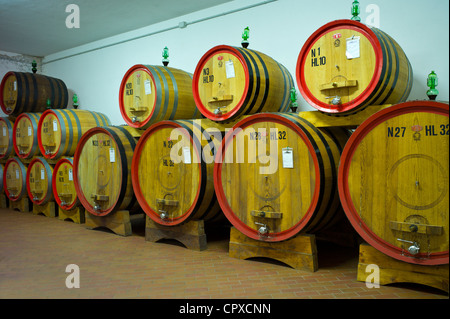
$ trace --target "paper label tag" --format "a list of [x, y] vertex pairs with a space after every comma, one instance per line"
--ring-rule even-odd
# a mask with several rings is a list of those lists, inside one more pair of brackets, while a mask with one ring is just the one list
[[58, 127], [57, 120], [53, 120], [53, 130], [54, 132], [58, 131]]
[[283, 168], [293, 168], [293, 149], [288, 147], [282, 149], [282, 162]]
[[6, 128], [4, 125], [2, 129], [3, 129], [3, 136], [6, 136]]
[[191, 158], [190, 151], [190, 147], [183, 147], [183, 151], [184, 161], [185, 164], [191, 164]]
[[73, 173], [72, 169], [69, 169], [68, 172], [68, 179], [69, 181], [73, 181]]
[[28, 136], [32, 136], [32, 129], [30, 125], [28, 128]]
[[115, 152], [114, 148], [111, 147], [110, 150], [109, 155], [110, 153], [110, 163], [114, 163], [115, 161]]
[[17, 91], [17, 83], [18, 82], [14, 81], [14, 91]]
[[226, 77], [229, 78], [234, 78], [235, 76], [235, 71], [233, 61], [230, 60], [225, 63], [226, 69]]
[[348, 38], [346, 41], [346, 55], [347, 59], [352, 59], [359, 58], [360, 56], [360, 37], [358, 36], [356, 37]]
[[152, 93], [151, 88], [151, 84], [150, 80], [145, 80], [144, 83], [145, 94], [148, 95], [150, 95]]
[[20, 175], [19, 170], [16, 170], [16, 179], [19, 179], [20, 177]]
[[45, 178], [45, 170], [43, 169], [41, 169], [41, 180], [44, 180]]

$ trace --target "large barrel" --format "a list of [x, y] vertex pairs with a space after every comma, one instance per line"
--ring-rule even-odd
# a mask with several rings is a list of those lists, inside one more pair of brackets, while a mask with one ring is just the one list
[[202, 56], [195, 69], [193, 81], [193, 88], [194, 98], [197, 106], [204, 116], [215, 121], [226, 121], [237, 118], [242, 115], [247, 115], [262, 112], [287, 112], [290, 104], [290, 90], [295, 86], [292, 77], [285, 67], [270, 57], [260, 52], [253, 50], [223, 45], [219, 45], [211, 49]]
[[12, 155], [14, 155], [13, 140], [13, 128], [14, 122], [12, 122], [9, 118], [5, 117], [0, 117], [0, 160], [2, 159], [6, 159]]
[[376, 28], [370, 28], [359, 22], [348, 20], [337, 20], [324, 25], [312, 34], [304, 44], [298, 57], [296, 69], [297, 84], [302, 95], [309, 104], [320, 111], [328, 113], [351, 114], [363, 109], [369, 105], [394, 104], [406, 101], [411, 90], [413, 79], [413, 72], [407, 56], [397, 42], [384, 32]]
[[69, 211], [75, 209], [81, 205], [77, 195], [74, 182], [73, 163], [73, 158], [68, 157], [62, 158], [55, 164], [53, 173], [52, 178], [52, 185], [54, 197], [57, 204], [64, 210]]
[[85, 110], [74, 110], [68, 109], [66, 110], [48, 110], [42, 113], [38, 124], [37, 133], [39, 149], [45, 158], [53, 159], [57, 159], [63, 156], [73, 156], [78, 142], [81, 137], [85, 132], [94, 127], [105, 126], [111, 125], [107, 116], [101, 113]]
[[130, 68], [126, 73], [121, 82], [119, 94], [119, 105], [122, 116], [125, 122], [130, 126], [137, 128], [144, 129], [157, 122], [163, 120], [190, 119], [200, 118], [201, 114], [198, 111], [193, 98], [192, 91], [192, 75], [185, 71], [169, 67], [161, 66], [137, 64]]
[[0, 86], [0, 105], [4, 113], [8, 115], [18, 115], [24, 112], [43, 112], [48, 108], [47, 101], [50, 100], [50, 107], [57, 109], [66, 108], [68, 103], [68, 91], [64, 82], [59, 79], [43, 75], [30, 73], [16, 72], [10, 71], [4, 76]]
[[7, 197], [12, 201], [18, 201], [27, 196], [26, 183], [26, 179], [27, 167], [22, 163], [18, 157], [12, 157], [4, 164], [3, 184], [4, 190]]
[[150, 126], [141, 137], [136, 147], [132, 165], [132, 181], [136, 196], [142, 209], [152, 220], [161, 225], [172, 226], [180, 225], [191, 220], [202, 220], [209, 222], [224, 219], [217, 201], [214, 190], [213, 176], [214, 160], [214, 149], [220, 145], [224, 131], [223, 126], [206, 119], [196, 120], [163, 121]]
[[262, 113], [247, 117], [240, 121], [227, 134], [221, 146], [221, 151], [217, 156], [214, 171], [214, 180], [217, 197], [224, 214], [237, 230], [249, 237], [260, 241], [276, 242], [289, 239], [301, 232], [308, 232], [312, 233], [330, 226], [344, 216], [340, 206], [337, 188], [337, 172], [341, 151], [350, 134], [347, 130], [339, 128], [318, 129], [309, 122], [291, 113]]
[[42, 113], [21, 113], [16, 119], [14, 123], [13, 130], [14, 134], [13, 137], [13, 146], [18, 157], [25, 159], [31, 159], [32, 157], [41, 154], [38, 145], [38, 135], [37, 129], [40, 117]]
[[375, 248], [389, 256], [410, 263], [427, 265], [448, 264], [449, 258], [449, 104], [429, 101], [410, 101], [387, 108], [372, 115], [355, 130], [344, 149], [339, 170], [339, 194], [345, 213], [353, 226], [363, 239]]
[[26, 179], [26, 184], [28, 195], [33, 204], [39, 205], [43, 205], [54, 199], [52, 185], [52, 181], [53, 167], [47, 162], [45, 158], [39, 156], [34, 158], [33, 159], [28, 166], [27, 170]]
[[136, 145], [136, 141], [134, 135], [135, 129], [125, 126], [109, 126], [107, 127], [96, 127], [89, 130], [83, 135], [78, 144], [73, 160], [74, 180], [76, 191], [80, 201], [86, 210], [90, 213], [97, 216], [104, 216], [119, 210], [127, 210], [132, 211], [136, 209], [137, 205], [132, 186], [131, 177], [131, 164], [134, 150]]

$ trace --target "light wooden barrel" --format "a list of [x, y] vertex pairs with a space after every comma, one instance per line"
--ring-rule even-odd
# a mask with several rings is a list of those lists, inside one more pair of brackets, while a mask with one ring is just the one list
[[26, 177], [26, 184], [28, 195], [33, 204], [38, 205], [43, 205], [54, 199], [52, 185], [52, 180], [53, 168], [47, 161], [44, 157], [39, 156], [34, 158], [28, 165]]
[[309, 104], [320, 111], [333, 114], [351, 114], [363, 109], [369, 105], [395, 104], [406, 101], [412, 88], [413, 72], [407, 56], [397, 42], [384, 32], [376, 28], [370, 28], [359, 22], [348, 20], [336, 20], [324, 25], [312, 34], [304, 44], [298, 57], [296, 69], [297, 84], [302, 95]]
[[227, 121], [241, 116], [263, 112], [287, 112], [290, 104], [290, 90], [295, 86], [292, 77], [285, 67], [270, 57], [260, 52], [253, 50], [223, 45], [219, 45], [211, 49], [202, 56], [195, 70], [193, 80], [193, 90], [194, 98], [198, 108], [206, 118], [216, 121]]
[[40, 152], [38, 144], [38, 138], [37, 129], [40, 117], [42, 113], [21, 113], [16, 119], [14, 123], [13, 130], [14, 133], [13, 138], [13, 146], [17, 156], [23, 159], [30, 159], [35, 156], [40, 155]]
[[202, 220], [209, 222], [225, 220], [216, 199], [213, 180], [214, 156], [214, 149], [219, 147], [224, 133], [224, 126], [206, 119], [196, 120], [163, 121], [150, 126], [141, 137], [136, 147], [132, 165], [132, 177], [133, 187], [140, 206], [149, 217], [158, 224], [169, 226], [176, 226], [192, 220]]
[[4, 166], [3, 183], [4, 190], [7, 197], [12, 201], [18, 201], [27, 196], [26, 183], [26, 179], [27, 167], [22, 163], [18, 157], [12, 157], [7, 160]]
[[13, 128], [14, 122], [12, 122], [9, 118], [5, 117], [0, 117], [0, 160], [2, 159], [6, 159], [11, 156], [14, 155], [13, 138]]
[[54, 198], [57, 203], [63, 210], [70, 211], [75, 209], [81, 205], [76, 192], [74, 181], [73, 162], [73, 158], [67, 157], [61, 159], [55, 164], [52, 179], [52, 185]]
[[94, 127], [109, 126], [110, 122], [108, 117], [102, 113], [85, 110], [77, 110], [68, 109], [66, 110], [48, 110], [43, 113], [40, 118], [37, 129], [38, 143], [40, 151], [45, 158], [53, 159], [57, 159], [63, 156], [73, 156], [78, 142], [81, 137], [85, 132]]
[[185, 71], [169, 67], [161, 66], [136, 64], [127, 71], [122, 80], [119, 93], [119, 105], [122, 116], [124, 120], [129, 126], [142, 129], [148, 128], [152, 124], [162, 120], [191, 119], [202, 117], [195, 104], [192, 93], [192, 75]]
[[221, 146], [221, 152], [217, 156], [214, 171], [214, 180], [217, 197], [224, 214], [237, 230], [249, 237], [260, 241], [275, 242], [286, 240], [302, 232], [312, 233], [330, 226], [344, 216], [340, 206], [337, 185], [337, 172], [341, 151], [350, 134], [348, 130], [338, 128], [318, 129], [309, 122], [291, 113], [262, 113], [247, 117], [240, 121], [227, 134]]
[[[355, 130], [344, 149], [339, 170], [339, 194], [345, 213], [355, 229], [370, 245], [389, 256], [409, 263], [429, 265], [445, 264], [449, 261], [449, 103], [426, 101], [410, 101], [387, 108], [372, 115]], [[418, 252], [409, 250], [415, 243], [421, 248]]]
[[0, 86], [0, 105], [4, 113], [8, 115], [18, 115], [24, 112], [44, 112], [47, 108], [47, 100], [50, 100], [50, 107], [56, 109], [66, 108], [68, 103], [68, 91], [64, 82], [59, 79], [43, 75], [30, 73], [16, 72], [11, 71], [5, 74]]
[[138, 206], [133, 191], [131, 179], [131, 164], [134, 150], [136, 145], [136, 141], [134, 135], [137, 130], [126, 126], [110, 126], [106, 127], [96, 127], [89, 130], [83, 135], [79, 142], [74, 156], [73, 163], [74, 181], [77, 194], [80, 201], [86, 210], [93, 215], [104, 216], [119, 210], [125, 210], [134, 211]]

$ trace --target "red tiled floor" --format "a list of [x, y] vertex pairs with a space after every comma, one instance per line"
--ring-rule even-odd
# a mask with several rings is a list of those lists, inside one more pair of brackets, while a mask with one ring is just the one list
[[[318, 298], [345, 299], [383, 299], [390, 298], [413, 299], [448, 299], [448, 294], [429, 287], [412, 284], [395, 284], [372, 289], [367, 288], [363, 282], [356, 281], [358, 248], [347, 248], [328, 243], [318, 242], [319, 269], [315, 272], [297, 270], [275, 261], [264, 259], [239, 260], [228, 256], [228, 233], [209, 235], [207, 250], [201, 252], [190, 250], [172, 240], [153, 243], [145, 241], [143, 228], [136, 230], [130, 237], [122, 237], [106, 231], [87, 229], [82, 225], [47, 217], [0, 208], [0, 298], [125, 298], [178, 299], [182, 298], [205, 299], [257, 299], [314, 299]], [[68, 289], [65, 284], [68, 275], [65, 271], [67, 264], [77, 264], [80, 269], [80, 288]]]

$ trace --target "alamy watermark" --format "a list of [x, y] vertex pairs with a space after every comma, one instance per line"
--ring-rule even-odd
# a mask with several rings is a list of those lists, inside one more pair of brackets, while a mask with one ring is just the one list
[[370, 264], [366, 266], [365, 273], [369, 273], [369, 274], [366, 278], [366, 287], [370, 289], [375, 288], [380, 288], [380, 270], [377, 264]]
[[67, 4], [65, 11], [66, 13], [70, 13], [66, 18], [65, 23], [67, 28], [71, 29], [72, 28], [80, 28], [80, 9], [78, 5], [74, 4], [69, 4], [68, 6]]
[[74, 288], [80, 288], [80, 269], [78, 265], [74, 264], [70, 264], [66, 266], [66, 270], [65, 271], [66, 273], [70, 273], [67, 277], [65, 283], [67, 288], [71, 289]]

